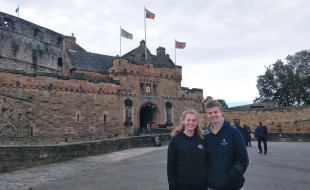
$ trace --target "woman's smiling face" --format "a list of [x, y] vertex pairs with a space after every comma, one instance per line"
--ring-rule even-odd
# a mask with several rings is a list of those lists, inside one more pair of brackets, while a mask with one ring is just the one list
[[193, 132], [196, 128], [198, 124], [198, 119], [196, 114], [187, 114], [184, 120], [183, 121], [184, 126], [185, 128], [184, 130], [189, 132]]

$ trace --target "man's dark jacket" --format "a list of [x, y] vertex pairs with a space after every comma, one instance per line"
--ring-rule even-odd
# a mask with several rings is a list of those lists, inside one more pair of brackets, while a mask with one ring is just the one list
[[242, 188], [245, 181], [245, 179], [243, 175], [247, 168], [249, 161], [246, 147], [242, 136], [238, 129], [232, 126], [228, 121], [224, 120], [223, 126], [222, 127], [217, 134], [212, 133], [209, 127], [209, 132], [206, 132], [205, 137], [204, 137], [208, 151], [208, 155], [207, 182], [208, 186], [216, 190], [234, 190]]

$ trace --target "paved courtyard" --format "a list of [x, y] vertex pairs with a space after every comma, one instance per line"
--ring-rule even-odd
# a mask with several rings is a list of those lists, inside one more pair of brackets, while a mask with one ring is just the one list
[[[125, 190], [163, 190], [168, 188], [166, 173], [167, 145], [162, 147], [135, 148], [102, 155], [87, 157], [51, 164], [0, 174], [0, 190], [6, 190], [26, 189], [45, 190]], [[310, 142], [268, 142], [268, 155], [258, 154], [257, 142], [254, 142], [252, 147], [248, 147], [248, 151], [250, 159], [250, 164], [245, 174], [246, 178], [245, 189], [252, 190], [302, 190], [309, 189], [310, 183]]]

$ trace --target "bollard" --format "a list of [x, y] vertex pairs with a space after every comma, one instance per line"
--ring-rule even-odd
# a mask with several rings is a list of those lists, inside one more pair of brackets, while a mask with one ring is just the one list
[[154, 146], [161, 146], [161, 140], [159, 136], [155, 136], [154, 139]]

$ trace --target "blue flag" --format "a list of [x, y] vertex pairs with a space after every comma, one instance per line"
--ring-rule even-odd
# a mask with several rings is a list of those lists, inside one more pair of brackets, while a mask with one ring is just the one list
[[19, 5], [15, 11], [17, 14], [19, 11]]

